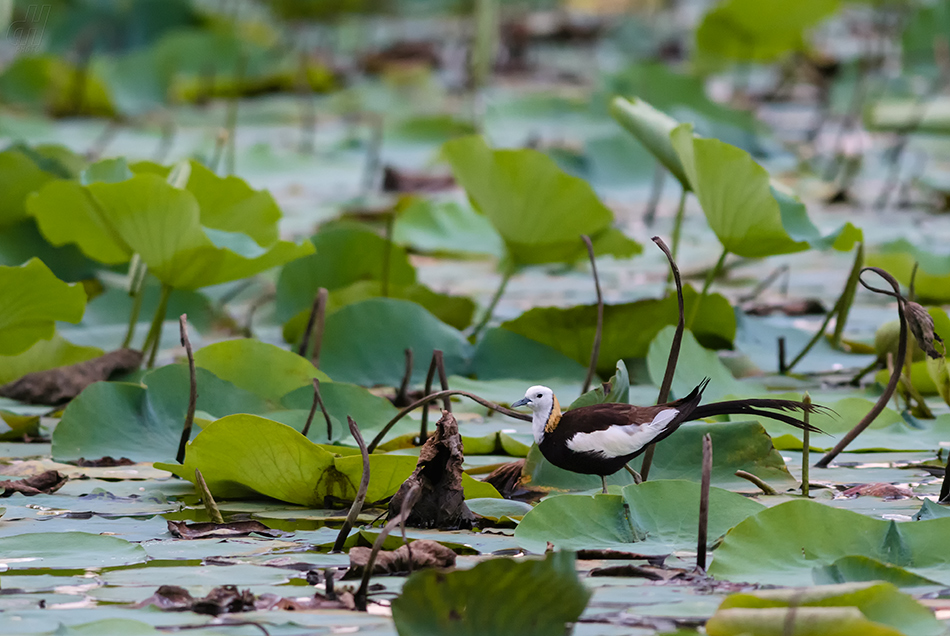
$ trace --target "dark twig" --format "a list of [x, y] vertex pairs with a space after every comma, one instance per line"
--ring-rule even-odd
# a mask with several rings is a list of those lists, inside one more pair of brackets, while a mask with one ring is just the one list
[[948, 455], [948, 461], [945, 470], [944, 478], [941, 487], [938, 503], [945, 504], [950, 502], [950, 455]]
[[743, 303], [752, 301], [757, 298], [777, 280], [784, 275], [787, 281], [790, 269], [788, 265], [785, 264], [778, 267], [774, 270], [764, 279], [757, 284], [749, 293], [739, 297], [738, 302]]
[[699, 519], [697, 551], [697, 567], [705, 572], [706, 564], [708, 522], [710, 485], [712, 464], [712, 443], [711, 436], [707, 433], [703, 438], [703, 452]]
[[179, 321], [180, 327], [181, 343], [185, 348], [188, 360], [190, 383], [189, 402], [183, 429], [176, 457], [177, 462], [183, 465], [185, 457], [186, 446], [191, 434], [196, 409], [197, 393], [196, 370], [192, 346], [189, 339], [187, 329], [187, 314], [181, 314]]
[[370, 478], [370, 471], [369, 454], [364, 440], [357, 424], [349, 415], [347, 419], [350, 432], [360, 448], [363, 468], [359, 489], [353, 503], [336, 539], [332, 552], [341, 552], [351, 529], [355, 523], [366, 499]]
[[778, 373], [784, 375], [788, 369], [788, 365], [786, 363], [786, 340], [784, 336], [779, 336], [777, 339], [778, 365]]
[[321, 410], [325, 420], [327, 428], [327, 436], [328, 440], [332, 440], [332, 422], [329, 414], [322, 399], [320, 391], [320, 384], [318, 378], [313, 378], [314, 396], [311, 408], [304, 428], [302, 432], [303, 437], [307, 437], [318, 405]]
[[395, 404], [400, 406], [408, 403], [408, 392], [413, 372], [413, 349], [411, 347], [404, 349], [405, 359], [405, 368], [403, 378], [399, 389], [394, 400]]
[[419, 407], [434, 401], [443, 399], [449, 396], [458, 395], [466, 397], [492, 410], [516, 419], [524, 421], [531, 421], [531, 416], [507, 408], [487, 400], [469, 392], [461, 390], [448, 390], [432, 393], [401, 409], [379, 432], [369, 446], [369, 452], [372, 453], [395, 424], [409, 413]]
[[354, 596], [354, 602], [358, 611], [366, 611], [366, 606], [369, 580], [373, 571], [376, 558], [387, 536], [398, 526], [404, 526], [406, 520], [410, 514], [421, 493], [420, 484], [414, 484], [403, 499], [400, 512], [396, 517], [389, 521], [376, 538], [364, 570], [360, 586]]
[[[899, 382], [902, 368], [902, 364], [895, 364], [889, 381], [884, 391], [870, 411], [851, 431], [845, 435], [833, 449], [823, 456], [815, 466], [819, 468], [826, 468], [835, 457], [839, 454], [862, 432], [866, 429], [883, 410], [894, 393]], [[867, 289], [871, 291], [893, 297], [897, 300], [900, 323], [900, 329], [898, 351], [896, 359], [901, 361], [905, 359], [907, 349], [908, 331], [904, 307], [904, 300], [900, 293], [899, 283], [885, 270], [875, 267], [866, 267], [861, 271], [871, 271], [881, 276], [892, 287], [893, 291], [876, 288], [869, 285], [859, 278], [859, 282]]]
[[[320, 287], [314, 299], [306, 328], [298, 350], [298, 355], [312, 360], [314, 365], [317, 366], [322, 340], [325, 314], [328, 296], [328, 289]], [[314, 348], [312, 354], [310, 352], [310, 342], [312, 337], [314, 344]]]
[[[443, 352], [439, 349], [434, 350], [427, 376], [423, 396], [430, 395], [432, 383], [436, 370], [438, 370], [442, 392], [449, 389], [444, 364]], [[426, 403], [423, 407], [418, 444], [424, 444], [428, 437], [427, 424], [428, 426], [429, 403]], [[451, 400], [447, 395], [443, 400], [443, 409], [451, 412]]]
[[597, 318], [595, 336], [592, 349], [590, 364], [586, 375], [581, 393], [584, 394], [589, 390], [592, 380], [595, 374], [601, 345], [604, 315], [604, 306], [602, 293], [596, 263], [594, 249], [590, 237], [586, 235], [582, 235], [581, 237], [585, 244], [587, 249], [592, 268], [597, 298]]
[[[685, 309], [680, 272], [673, 256], [667, 245], [659, 236], [652, 238], [653, 242], [663, 251], [669, 262], [677, 292], [678, 312], [678, 320], [671, 347], [664, 376], [657, 399], [658, 405], [668, 402], [685, 328]], [[652, 464], [653, 457], [655, 452], [655, 444], [650, 444], [644, 453], [640, 473], [643, 481], [647, 481]]]

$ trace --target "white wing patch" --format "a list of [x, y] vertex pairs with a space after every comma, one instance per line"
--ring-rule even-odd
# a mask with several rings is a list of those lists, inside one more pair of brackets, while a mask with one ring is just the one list
[[611, 426], [606, 429], [589, 433], [578, 433], [567, 441], [568, 448], [576, 452], [589, 452], [596, 453], [606, 458], [616, 457], [631, 454], [649, 443], [665, 430], [667, 426], [680, 412], [676, 409], [666, 409], [657, 414], [652, 422], [622, 426]]

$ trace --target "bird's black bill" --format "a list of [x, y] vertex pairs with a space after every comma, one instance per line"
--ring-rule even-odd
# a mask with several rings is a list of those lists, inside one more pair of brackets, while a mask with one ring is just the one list
[[511, 404], [511, 408], [516, 408], [522, 406], [528, 405], [531, 401], [526, 397], [521, 399], [516, 402]]

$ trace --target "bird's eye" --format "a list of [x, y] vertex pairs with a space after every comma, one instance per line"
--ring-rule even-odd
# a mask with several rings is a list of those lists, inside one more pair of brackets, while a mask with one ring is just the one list
[[543, 397], [541, 393], [539, 393], [535, 396], [538, 398], [542, 398]]

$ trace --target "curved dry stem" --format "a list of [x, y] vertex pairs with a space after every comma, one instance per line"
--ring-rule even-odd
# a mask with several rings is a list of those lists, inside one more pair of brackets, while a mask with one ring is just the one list
[[190, 436], [195, 416], [197, 396], [196, 371], [193, 349], [188, 336], [187, 325], [187, 314], [182, 314], [179, 319], [180, 329], [181, 344], [185, 347], [188, 361], [190, 384], [189, 401], [182, 433], [176, 457], [177, 462], [183, 465], [185, 457], [186, 446]]
[[[680, 272], [671, 251], [662, 239], [657, 236], [652, 238], [653, 242], [663, 251], [669, 262], [677, 293], [678, 308], [679, 316], [670, 351], [664, 376], [657, 399], [657, 404], [668, 402], [672, 381], [674, 376], [685, 328], [685, 312], [684, 299]], [[644, 453], [641, 465], [640, 475], [643, 481], [647, 481], [655, 451], [655, 444], [650, 444]]]
[[524, 421], [531, 421], [531, 416], [507, 408], [487, 400], [467, 391], [459, 390], [446, 390], [432, 393], [401, 409], [380, 431], [369, 445], [368, 449], [371, 454], [395, 424], [413, 410], [431, 402], [455, 395], [464, 396], [483, 406], [507, 416]]
[[[862, 432], [866, 429], [883, 410], [894, 393], [899, 382], [902, 370], [901, 366], [896, 364], [889, 381], [884, 391], [872, 408], [860, 422], [840, 440], [838, 444], [814, 465], [819, 468], [826, 468], [835, 457], [839, 454]], [[877, 267], [865, 267], [861, 272], [872, 271], [882, 277], [892, 287], [892, 291], [873, 287], [859, 277], [860, 284], [870, 291], [893, 297], [897, 300], [900, 323], [899, 343], [897, 356], [896, 360], [904, 360], [906, 355], [908, 341], [908, 330], [904, 307], [904, 300], [900, 293], [899, 283], [886, 271]]]
[[303, 437], [307, 437], [318, 405], [324, 417], [327, 428], [327, 436], [328, 440], [332, 440], [332, 424], [331, 419], [322, 399], [319, 382], [318, 378], [313, 378], [314, 398], [302, 433]]
[[592, 268], [597, 298], [597, 318], [595, 336], [593, 344], [590, 363], [581, 393], [582, 394], [586, 393], [589, 389], [595, 373], [601, 345], [604, 316], [604, 306], [602, 292], [599, 280], [594, 251], [591, 239], [586, 235], [582, 235], [581, 237], [585, 244], [587, 249]]
[[355, 523], [365, 501], [370, 479], [370, 473], [369, 452], [356, 422], [348, 416], [348, 426], [352, 436], [356, 440], [361, 452], [363, 470], [359, 487], [356, 497], [342, 526], [333, 547], [332, 552], [341, 552], [350, 530]]

